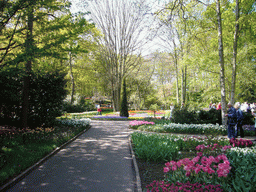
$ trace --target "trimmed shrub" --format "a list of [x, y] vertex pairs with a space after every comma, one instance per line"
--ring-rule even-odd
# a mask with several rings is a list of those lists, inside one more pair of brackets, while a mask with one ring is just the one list
[[22, 89], [23, 84], [22, 80], [24, 73], [24, 71], [17, 68], [7, 68], [9, 69], [2, 70], [0, 73], [0, 85], [1, 89], [0, 94], [0, 121], [2, 125], [18, 125], [17, 121], [20, 119], [21, 115]]
[[254, 125], [255, 124], [253, 115], [251, 113], [243, 112], [244, 119], [243, 120], [243, 125]]
[[221, 110], [211, 109], [209, 111], [201, 110], [199, 112], [193, 111], [188, 111], [186, 107], [181, 109], [179, 109], [175, 107], [173, 113], [172, 120], [174, 123], [187, 124], [222, 124], [221, 117]]
[[188, 111], [186, 107], [179, 109], [179, 108], [175, 106], [174, 110], [173, 111], [172, 119], [174, 123], [189, 124], [196, 124], [197, 120], [197, 113], [194, 111]]
[[29, 125], [31, 126], [50, 125], [54, 122], [55, 118], [62, 114], [61, 107], [63, 103], [63, 100], [66, 96], [67, 92], [65, 89], [66, 84], [66, 80], [64, 79], [66, 74], [56, 71], [52, 72], [41, 73], [34, 73], [32, 77], [30, 88], [30, 95], [31, 97], [30, 102], [30, 106], [31, 112], [30, 110]]
[[220, 125], [222, 124], [221, 111], [222, 110], [210, 109], [209, 111], [201, 110], [199, 111], [197, 119], [199, 121], [196, 123], [201, 124], [220, 124]]
[[62, 110], [63, 112], [72, 113], [77, 113], [86, 111], [84, 107], [82, 105], [76, 104], [71, 104], [70, 102], [64, 101], [63, 103]]
[[70, 102], [66, 101], [63, 102], [62, 112], [63, 111], [64, 111], [68, 113], [76, 113], [88, 111], [92, 111], [96, 110], [94, 105], [91, 100], [86, 100], [82, 97], [78, 100], [77, 104], [71, 104]]

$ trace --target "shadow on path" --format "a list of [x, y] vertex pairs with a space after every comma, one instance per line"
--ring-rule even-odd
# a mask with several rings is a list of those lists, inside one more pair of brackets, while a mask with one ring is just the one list
[[108, 192], [135, 191], [136, 186], [135, 181], [136, 179], [129, 147], [128, 138], [132, 130], [128, 129], [129, 122], [125, 121], [91, 121], [92, 128], [65, 147], [32, 172], [8, 191], [24, 191], [29, 192], [56, 191], [81, 191], [104, 192]]

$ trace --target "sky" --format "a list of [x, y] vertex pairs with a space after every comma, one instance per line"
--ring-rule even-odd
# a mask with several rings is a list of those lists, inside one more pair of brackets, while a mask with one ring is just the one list
[[72, 4], [71, 7], [70, 11], [72, 12], [70, 13], [76, 13], [80, 11], [83, 11], [83, 5], [81, 4], [81, 0], [70, 0]]
[[[147, 44], [146, 50], [144, 51], [143, 55], [147, 55], [150, 54], [150, 53], [158, 50], [159, 51], [163, 51], [163, 46], [162, 48], [160, 44], [159, 46], [159, 40], [156, 39], [151, 42]], [[80, 11], [81, 12], [85, 11], [84, 9], [85, 3], [84, 5], [83, 0], [70, 0], [72, 4], [70, 10], [72, 14], [76, 13]], [[159, 4], [160, 1], [163, 2], [165, 1], [163, 0], [148, 0], [151, 1], [157, 1], [156, 4]], [[160, 9], [160, 6], [153, 6], [157, 8], [155, 9]], [[166, 4], [166, 1], [165, 2]]]

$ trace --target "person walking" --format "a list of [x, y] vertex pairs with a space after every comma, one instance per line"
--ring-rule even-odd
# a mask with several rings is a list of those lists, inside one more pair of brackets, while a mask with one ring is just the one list
[[235, 133], [236, 117], [236, 111], [234, 107], [233, 107], [231, 103], [228, 103], [228, 110], [227, 114], [224, 115], [228, 117], [228, 131], [227, 129], [228, 133], [228, 137], [229, 139], [234, 138], [235, 138]]
[[102, 111], [99, 104], [98, 106], [97, 104], [97, 115], [102, 115], [101, 111]]
[[219, 102], [217, 106], [217, 110], [221, 110], [221, 102]]
[[173, 114], [174, 107], [173, 103], [171, 103], [170, 108], [170, 118], [172, 118], [172, 114]]
[[236, 137], [240, 135], [241, 138], [245, 137], [244, 136], [244, 131], [242, 127], [243, 123], [243, 120], [244, 118], [242, 110], [240, 108], [240, 104], [238, 101], [236, 104], [235, 102], [234, 108], [236, 109], [236, 113], [237, 119], [236, 128], [235, 135]]

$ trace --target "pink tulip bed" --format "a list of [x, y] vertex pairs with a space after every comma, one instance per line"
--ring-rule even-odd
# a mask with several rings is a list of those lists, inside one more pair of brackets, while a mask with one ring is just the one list
[[[152, 168], [148, 162], [154, 162], [154, 161], [163, 162], [163, 167], [158, 167], [162, 169], [162, 180], [156, 180], [154, 175], [143, 178], [149, 171], [140, 169], [143, 191], [152, 192], [175, 192], [181, 191], [188, 192], [201, 191], [205, 192], [224, 191], [247, 191], [249, 192], [254, 190], [256, 185], [256, 149], [255, 145], [252, 141], [244, 139], [210, 138], [203, 137], [204, 139], [198, 138], [169, 135], [163, 135], [144, 133], [132, 133], [132, 140], [136, 156], [139, 161], [139, 165], [143, 164], [147, 164], [150, 170]], [[166, 151], [173, 151], [166, 157]], [[143, 158], [147, 163], [141, 163]], [[156, 170], [152, 174], [159, 173]], [[158, 157], [162, 155], [162, 160]], [[156, 166], [155, 162], [151, 164]]]
[[134, 121], [129, 122], [129, 126], [134, 129], [138, 128], [138, 126], [143, 125], [153, 125], [156, 123], [142, 120], [141, 121], [139, 120], [134, 120]]

